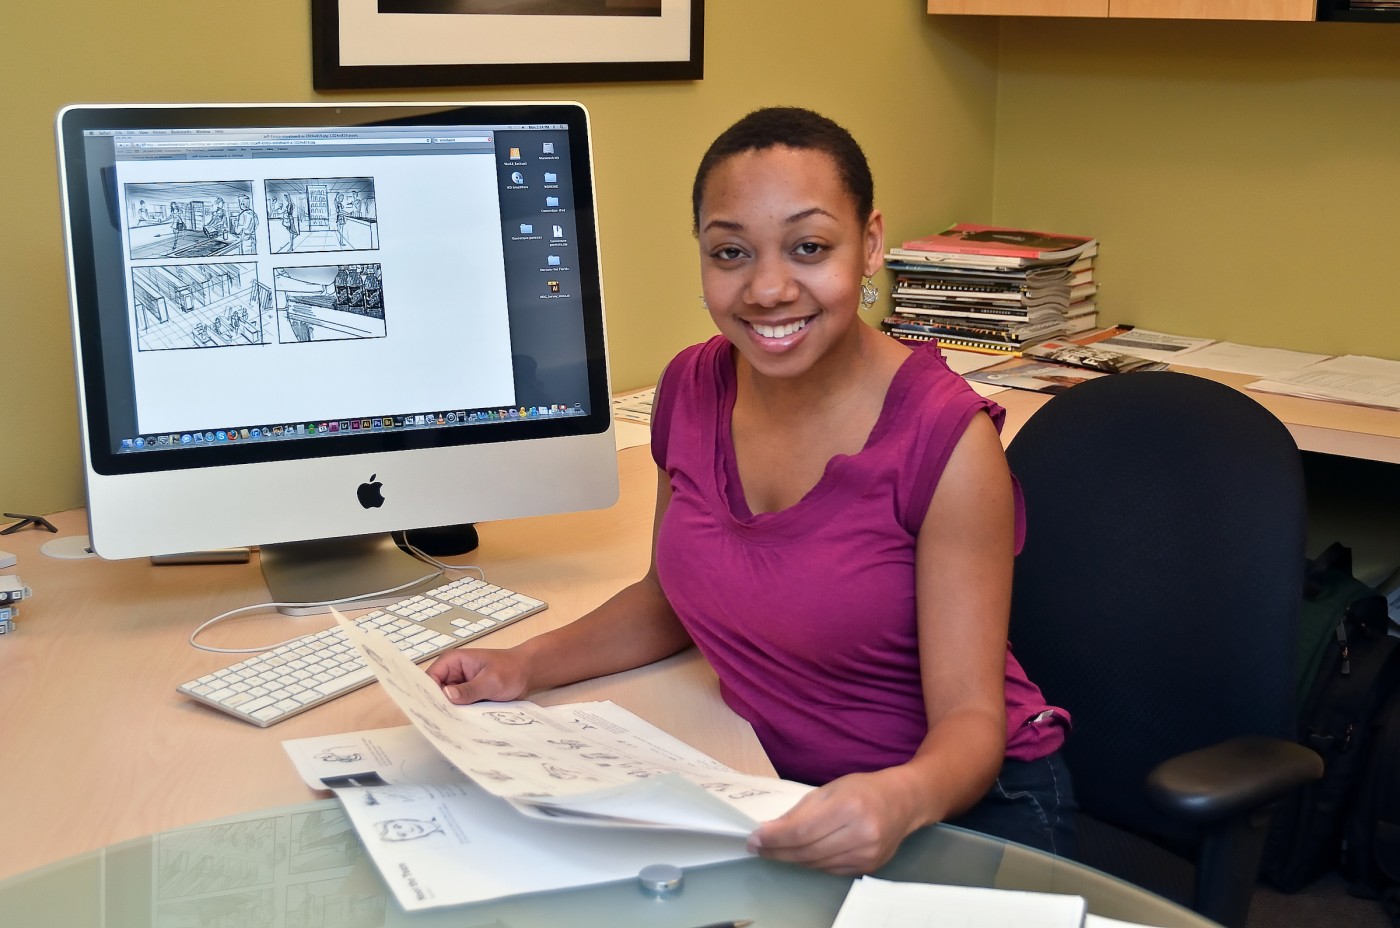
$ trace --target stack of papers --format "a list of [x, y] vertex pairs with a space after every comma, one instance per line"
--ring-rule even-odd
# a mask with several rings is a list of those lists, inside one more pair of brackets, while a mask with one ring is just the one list
[[1319, 361], [1308, 366], [1245, 385], [1249, 390], [1388, 409], [1400, 409], [1400, 361], [1361, 356], [1348, 355]]
[[687, 867], [743, 858], [747, 835], [763, 821], [782, 815], [812, 788], [803, 784], [736, 772], [609, 702], [546, 707], [527, 702], [452, 705], [425, 671], [378, 637], [336, 614], [346, 634], [414, 725], [403, 728], [291, 741], [284, 744], [304, 780], [315, 789], [334, 789], [388, 885], [406, 911], [634, 877], [642, 867], [659, 861]]

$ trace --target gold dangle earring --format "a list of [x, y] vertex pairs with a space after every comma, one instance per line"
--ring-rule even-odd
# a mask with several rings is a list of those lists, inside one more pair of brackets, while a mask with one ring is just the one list
[[878, 300], [880, 295], [878, 287], [875, 286], [872, 278], [866, 278], [862, 280], [860, 296], [860, 302], [863, 308], [868, 309], [874, 305]]

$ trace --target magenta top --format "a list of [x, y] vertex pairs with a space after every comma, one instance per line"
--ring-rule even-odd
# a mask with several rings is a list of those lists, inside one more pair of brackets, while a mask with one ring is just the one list
[[[662, 378], [653, 412], [652, 445], [654, 460], [668, 474], [673, 495], [660, 527], [656, 554], [660, 582], [675, 612], [718, 675], [727, 705], [750, 722], [780, 776], [819, 785], [851, 772], [877, 770], [909, 761], [927, 733], [917, 643], [915, 600], [915, 541], [950, 453], [974, 415], [986, 411], [1000, 429], [1005, 411], [969, 388], [933, 346], [914, 350], [895, 375], [872, 433], [860, 453], [833, 457], [819, 482], [794, 507], [754, 516], [746, 505], [736, 466], [730, 426], [737, 381], [729, 342], [718, 336], [678, 354]], [[1069, 715], [1047, 706], [1008, 648], [1006, 659], [1007, 757], [1029, 761], [1052, 753], [1063, 741]], [[1024, 510], [1016, 489], [1016, 547], [1024, 537]]]

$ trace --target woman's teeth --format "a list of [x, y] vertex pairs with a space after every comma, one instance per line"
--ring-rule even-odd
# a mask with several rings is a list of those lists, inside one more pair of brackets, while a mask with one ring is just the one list
[[756, 323], [752, 323], [752, 328], [761, 336], [767, 338], [783, 338], [798, 332], [806, 326], [807, 320], [802, 320], [778, 326], [773, 326]]

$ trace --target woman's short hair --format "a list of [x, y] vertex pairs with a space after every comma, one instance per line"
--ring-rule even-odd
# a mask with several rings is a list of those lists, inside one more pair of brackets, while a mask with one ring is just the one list
[[859, 218], [864, 222], [873, 211], [874, 185], [868, 162], [861, 148], [848, 131], [832, 120], [813, 111], [797, 107], [768, 107], [751, 112], [729, 127], [714, 140], [700, 161], [692, 189], [693, 224], [697, 229], [704, 188], [709, 176], [718, 165], [730, 157], [749, 151], [760, 151], [775, 147], [819, 151], [832, 158], [845, 187], [854, 200]]

